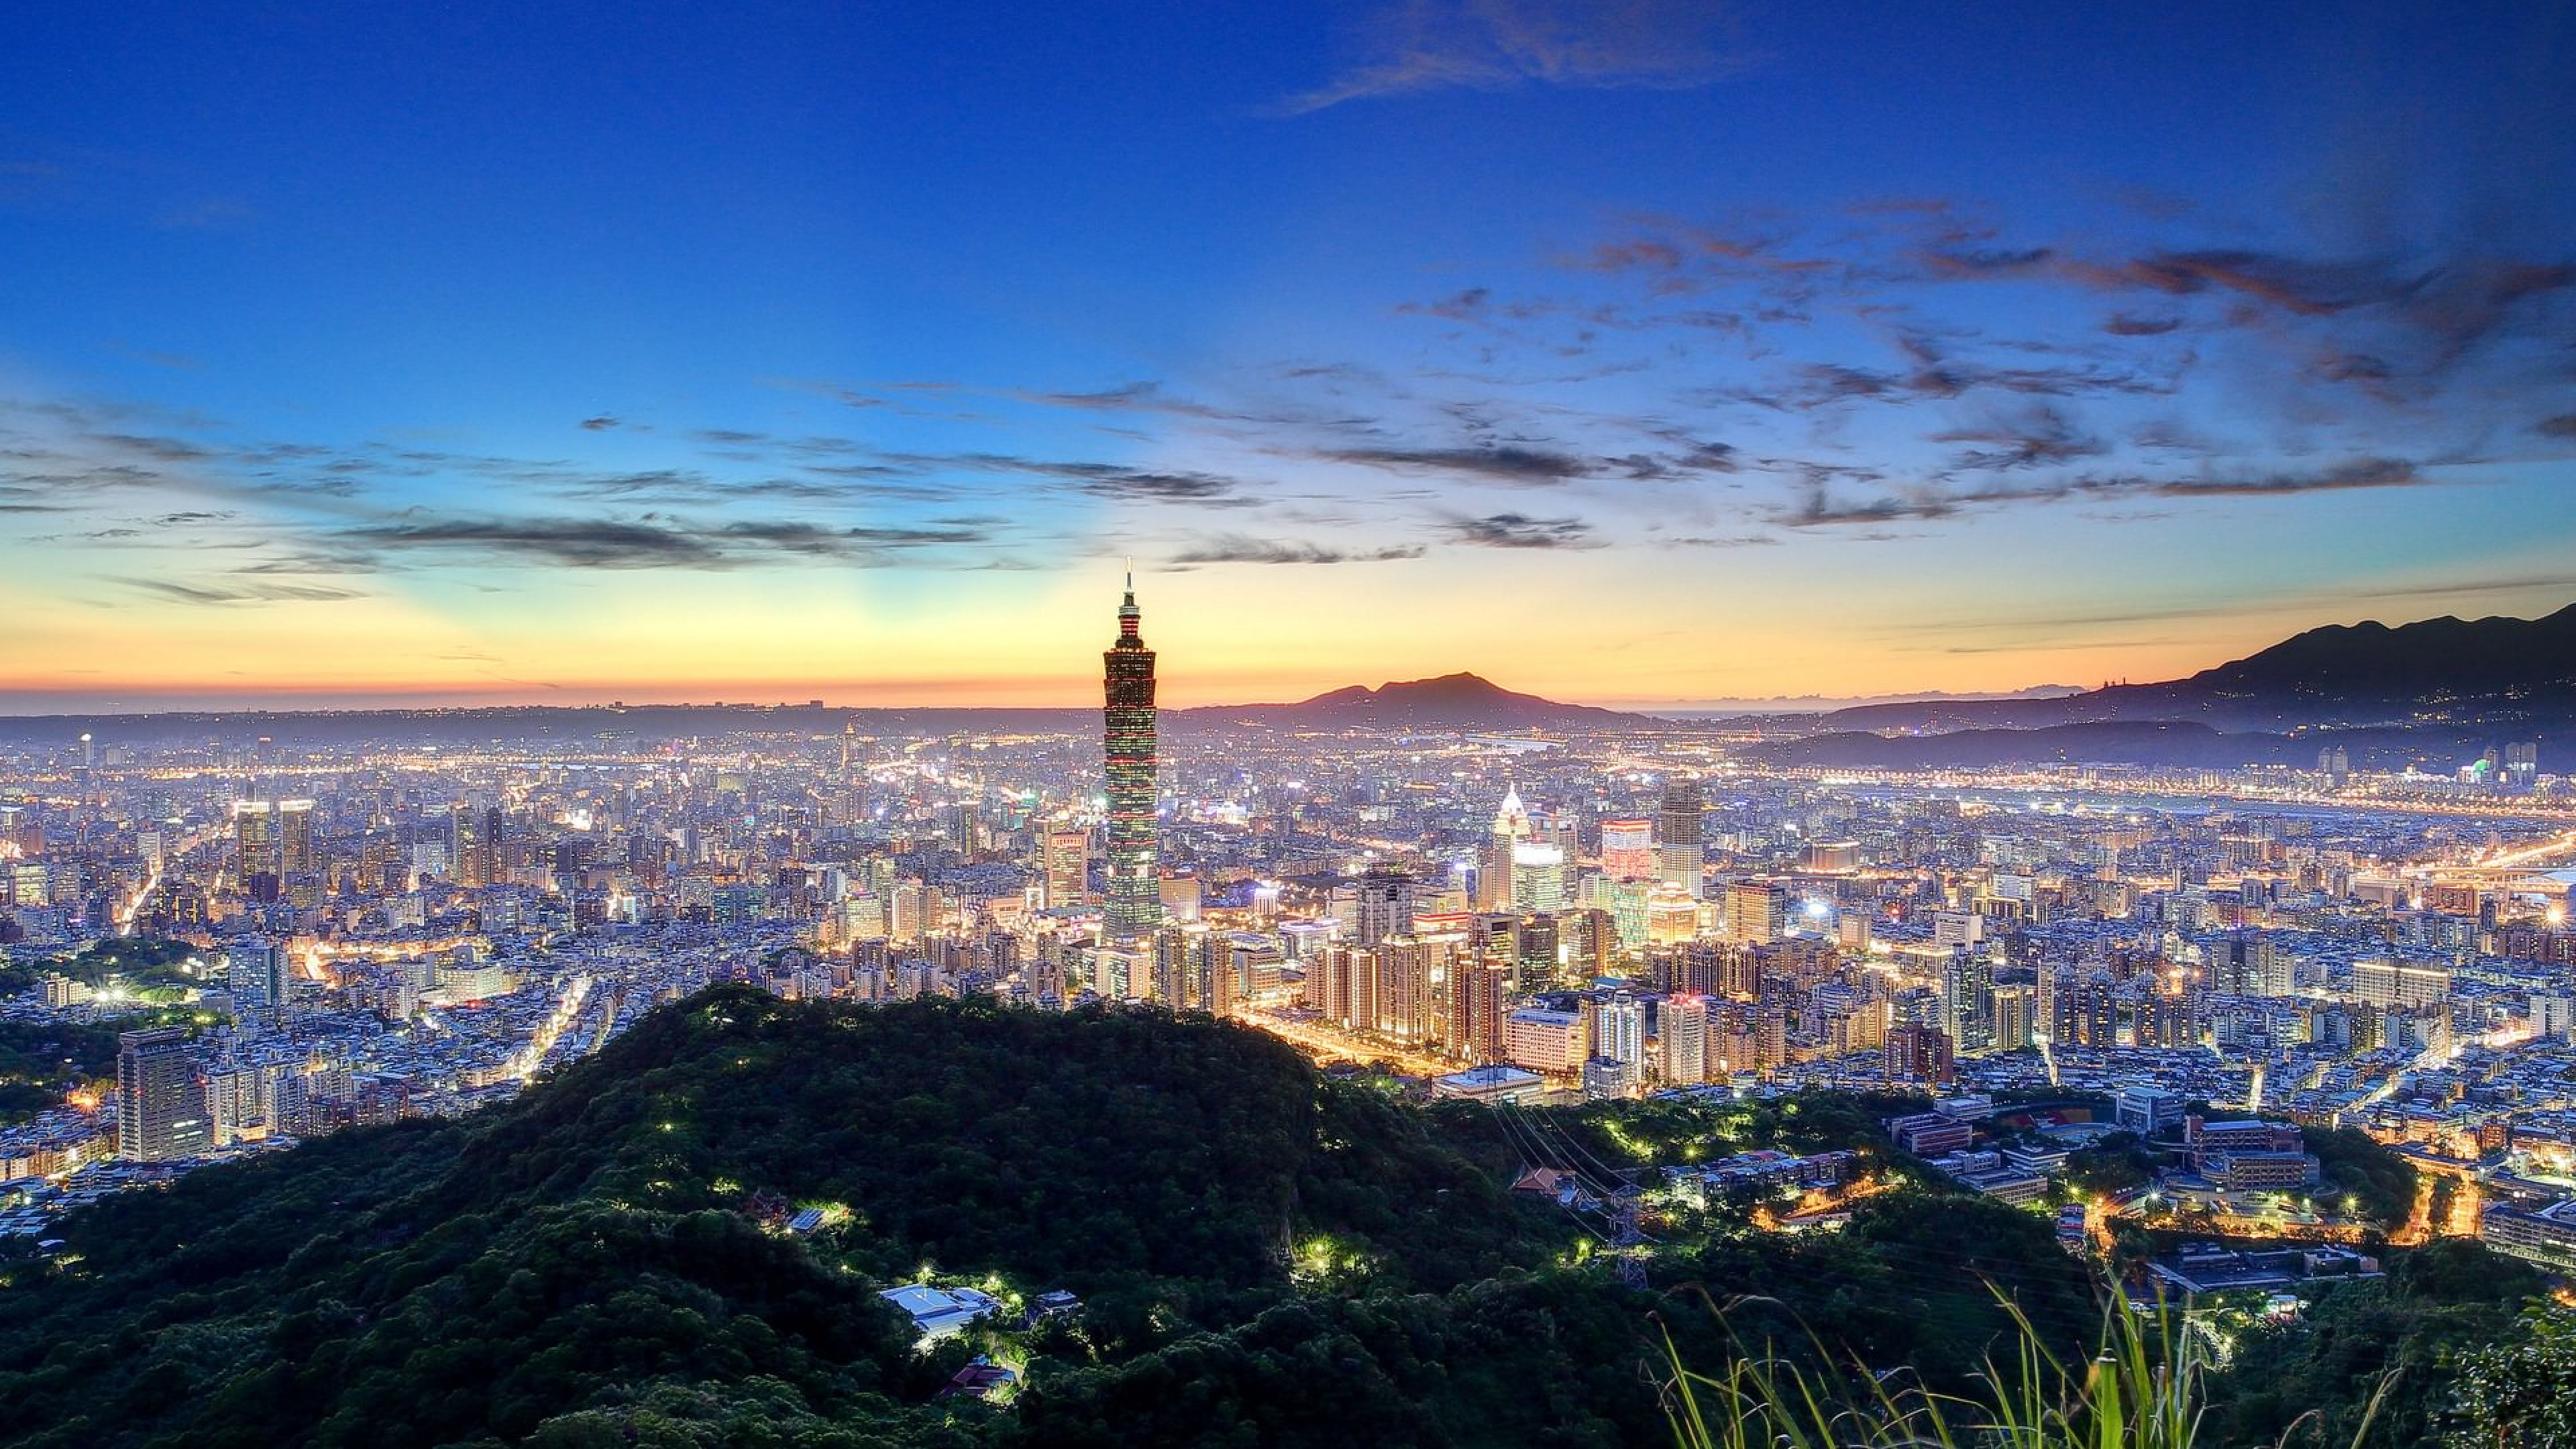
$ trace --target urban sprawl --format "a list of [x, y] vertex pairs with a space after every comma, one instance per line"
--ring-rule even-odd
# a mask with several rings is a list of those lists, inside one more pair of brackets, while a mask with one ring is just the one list
[[[2564, 920], [2576, 858], [2576, 792], [2524, 743], [2400, 774], [2358, 774], [2328, 745], [2313, 770], [2086, 768], [1896, 774], [1740, 767], [1726, 728], [1676, 723], [1566, 731], [1331, 730], [1162, 719], [1132, 590], [1105, 662], [1105, 733], [773, 728], [758, 708], [724, 732], [647, 738], [601, 710], [584, 729], [467, 742], [472, 716], [447, 716], [437, 742], [119, 741], [114, 719], [77, 738], [0, 749], [0, 929], [15, 989], [0, 1005], [20, 1106], [0, 1121], [0, 1235], [38, 1240], [69, 1206], [350, 1125], [473, 1111], [608, 1040], [644, 1012], [720, 980], [862, 1003], [983, 993], [1045, 1011], [1136, 1002], [1231, 1017], [1422, 1094], [1515, 1103], [1679, 1093], [1747, 1097], [1819, 1087], [1919, 1093], [1932, 1107], [1888, 1118], [1890, 1141], [1974, 1189], [2057, 1214], [2072, 1242], [2127, 1218], [2321, 1245], [2363, 1240], [2349, 1203], [2322, 1189], [2310, 1133], [2354, 1127], [2412, 1160], [2425, 1189], [2397, 1240], [2468, 1234], [2563, 1273], [2576, 1265], [2576, 939]], [[1668, 1164], [1652, 1192], [1693, 1194], [1744, 1182], [1797, 1199], [1777, 1225], [1820, 1220], [1866, 1188], [1847, 1160], [1758, 1153], [1716, 1164]], [[2068, 1202], [2066, 1163], [2121, 1132], [2147, 1170], [2118, 1190]], [[2158, 1270], [2179, 1281], [2246, 1282], [2247, 1256], [2181, 1253]], [[78, 1030], [116, 1032], [113, 1068], [41, 1049]]]

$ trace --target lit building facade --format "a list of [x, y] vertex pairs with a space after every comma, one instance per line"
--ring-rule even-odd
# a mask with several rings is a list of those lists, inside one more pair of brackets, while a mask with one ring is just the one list
[[1150, 935], [1162, 920], [1157, 849], [1157, 729], [1155, 655], [1140, 638], [1140, 616], [1131, 577], [1119, 611], [1119, 637], [1104, 655], [1104, 759], [1106, 782], [1106, 899], [1102, 936], [1111, 942], [1128, 943]]

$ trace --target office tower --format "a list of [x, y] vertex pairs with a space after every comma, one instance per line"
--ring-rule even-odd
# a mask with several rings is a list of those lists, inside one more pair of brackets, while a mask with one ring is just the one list
[[2510, 789], [2517, 791], [2529, 791], [2537, 785], [2538, 742], [2508, 743], [2504, 748], [2503, 763], [2503, 783]]
[[1156, 818], [1157, 778], [1155, 656], [1140, 638], [1140, 615], [1130, 573], [1119, 613], [1119, 637], [1104, 655], [1107, 895], [1103, 939], [1115, 943], [1131, 942], [1151, 933], [1161, 920]]
[[1948, 1030], [1961, 1051], [1980, 1051], [1991, 1045], [1995, 1019], [1994, 976], [1991, 958], [1963, 947], [1954, 948], [1944, 970], [1944, 991]]
[[315, 801], [309, 799], [278, 801], [276, 818], [280, 876], [310, 873], [317, 869], [318, 861], [313, 838], [313, 814]]
[[1677, 996], [1666, 998], [1659, 1011], [1660, 1076], [1665, 1084], [1675, 1086], [1689, 1085], [1705, 1081], [1709, 1016], [1707, 999], [1695, 996]]
[[275, 806], [268, 801], [236, 801], [233, 806], [233, 826], [236, 878], [246, 884], [256, 875], [277, 875], [277, 847]]
[[1697, 780], [1677, 779], [1668, 782], [1663, 789], [1657, 820], [1659, 871], [1662, 880], [1686, 888], [1694, 897], [1700, 893], [1702, 880], [1704, 800]]
[[195, 1155], [210, 1146], [210, 1126], [205, 1086], [187, 1050], [188, 1033], [181, 1027], [120, 1033], [118, 1064], [118, 1149], [121, 1156], [138, 1161], [162, 1161]]
[[1078, 906], [1086, 899], [1090, 835], [1087, 830], [1049, 830], [1042, 837], [1041, 907], [1050, 910], [1063, 910]]
[[1543, 988], [1554, 981], [1561, 963], [1561, 932], [1559, 923], [1553, 915], [1539, 914], [1522, 921], [1515, 932], [1514, 946], [1524, 987], [1531, 989]]
[[[505, 833], [505, 818], [501, 807], [496, 804], [486, 809], [479, 845], [483, 856], [483, 876], [487, 883], [504, 883], [517, 862], [510, 858], [510, 849]], [[625, 797], [621, 791], [620, 804], [625, 805]]]
[[1355, 945], [1374, 946], [1394, 936], [1411, 934], [1416, 883], [1411, 875], [1391, 867], [1377, 866], [1367, 871], [1358, 882]]
[[1639, 819], [1606, 820], [1602, 826], [1601, 856], [1604, 875], [1613, 882], [1651, 880], [1656, 872], [1652, 822]]
[[1510, 905], [1524, 912], [1554, 912], [1567, 905], [1564, 852], [1558, 847], [1527, 842], [1515, 842], [1509, 849], [1511, 884]]
[[1507, 784], [1506, 793], [1478, 859], [1476, 907], [1484, 911], [1506, 910], [1514, 907], [1516, 885], [1514, 849], [1527, 840], [1530, 830], [1529, 815], [1514, 787]]
[[1782, 887], [1768, 881], [1738, 881], [1728, 886], [1725, 901], [1725, 918], [1728, 935], [1736, 942], [1746, 944], [1767, 943], [1778, 939], [1786, 917], [1787, 895]]
[[2318, 772], [2325, 776], [2330, 787], [2340, 789], [2348, 783], [2350, 772], [2349, 754], [2346, 748], [2341, 746], [2329, 746], [2320, 750], [2318, 760]]

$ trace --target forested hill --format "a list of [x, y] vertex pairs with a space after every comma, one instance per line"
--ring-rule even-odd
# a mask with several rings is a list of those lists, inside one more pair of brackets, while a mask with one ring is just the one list
[[[1516, 1158], [1483, 1108], [1420, 1111], [1371, 1086], [1325, 1080], [1288, 1048], [1249, 1029], [1142, 1010], [1043, 1015], [987, 1003], [789, 1004], [744, 988], [719, 988], [656, 1012], [596, 1057], [473, 1119], [344, 1131], [288, 1152], [191, 1173], [168, 1192], [121, 1195], [66, 1221], [70, 1257], [0, 1264], [0, 1420], [12, 1444], [48, 1446], [919, 1444], [923, 1445], [1669, 1443], [1654, 1387], [1667, 1324], [1702, 1362], [1728, 1352], [1709, 1301], [1770, 1294], [1852, 1351], [1958, 1382], [2008, 1326], [1985, 1285], [1999, 1281], [2070, 1338], [2091, 1322], [2090, 1286], [2035, 1218], [1976, 1199], [1907, 1192], [1872, 1202], [1844, 1233], [1800, 1239], [1700, 1228], [1659, 1255], [1654, 1293], [1621, 1287], [1566, 1212], [1506, 1193]], [[1010, 1409], [931, 1397], [977, 1346], [962, 1338], [916, 1353], [910, 1326], [875, 1296], [923, 1268], [1019, 1296], [1064, 1287], [1084, 1296], [1080, 1322], [1015, 1339], [1030, 1385]], [[1658, 1110], [1655, 1133], [1712, 1152], [1770, 1140], [1816, 1146], [1858, 1140], [1868, 1116], [1845, 1099]], [[744, 1210], [755, 1199], [848, 1210], [811, 1238], [785, 1235]], [[1738, 1332], [1794, 1331], [1767, 1306], [1733, 1320]]]

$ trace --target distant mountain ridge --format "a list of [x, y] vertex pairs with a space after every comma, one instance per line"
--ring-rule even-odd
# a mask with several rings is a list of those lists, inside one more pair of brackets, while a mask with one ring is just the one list
[[1474, 673], [1460, 672], [1425, 679], [1388, 682], [1376, 688], [1353, 685], [1293, 703], [1206, 707], [1170, 712], [1194, 723], [1253, 722], [1302, 728], [1463, 729], [1502, 730], [1642, 726], [1655, 722], [1646, 716], [1560, 702], [1505, 689]]
[[2310, 629], [2250, 655], [2171, 682], [2110, 686], [2058, 699], [1873, 705], [1832, 712], [1809, 721], [1819, 731], [2018, 729], [2121, 722], [2193, 721], [2228, 731], [2434, 723], [2563, 730], [2576, 720], [2576, 604], [2534, 620], [2499, 615], [2470, 621], [2448, 616], [2393, 626], [2374, 621]]

